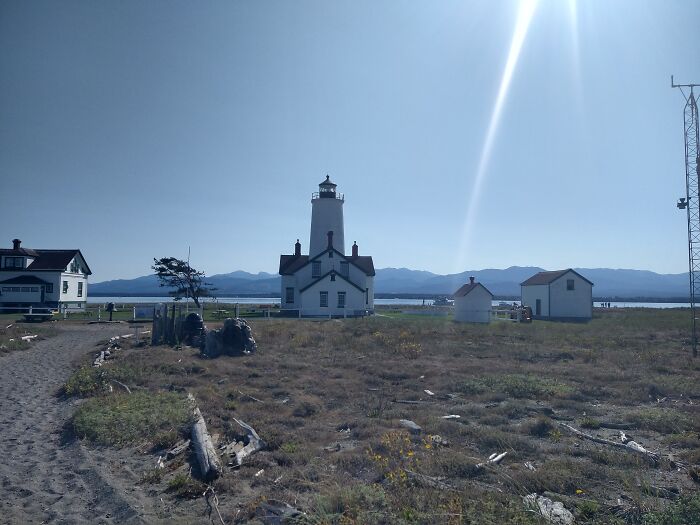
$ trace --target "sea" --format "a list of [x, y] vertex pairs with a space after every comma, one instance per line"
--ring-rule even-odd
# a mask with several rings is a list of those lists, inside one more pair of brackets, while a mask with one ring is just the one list
[[[96, 297], [88, 296], [87, 304], [106, 304], [110, 302], [118, 304], [147, 304], [170, 303], [175, 300], [170, 297], [126, 297], [122, 296], [106, 297]], [[689, 303], [675, 302], [615, 302], [603, 303], [596, 301], [592, 305], [597, 308], [608, 304], [612, 308], [657, 308], [661, 309], [674, 308], [689, 308]], [[215, 299], [207, 298], [202, 302], [217, 304], [280, 304], [280, 298], [258, 297], [219, 297]], [[432, 305], [434, 301], [429, 299], [391, 298], [375, 298], [374, 302], [376, 306], [411, 306]], [[520, 301], [511, 301], [495, 300], [491, 303], [494, 307], [512, 305], [519, 305]]]

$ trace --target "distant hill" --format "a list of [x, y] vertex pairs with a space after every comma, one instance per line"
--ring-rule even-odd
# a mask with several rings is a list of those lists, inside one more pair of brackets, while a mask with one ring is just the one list
[[[473, 276], [499, 297], [516, 297], [520, 295], [520, 283], [543, 269], [538, 267], [511, 267], [504, 269], [490, 269], [467, 271], [456, 274], [440, 275], [429, 272], [404, 268], [386, 268], [376, 270], [375, 293], [386, 295], [450, 295]], [[688, 296], [688, 274], [663, 274], [642, 270], [597, 268], [593, 269], [577, 268], [576, 270], [595, 284], [593, 291], [594, 297], [629, 299], [634, 298], [662, 299], [683, 298]], [[247, 295], [280, 296], [280, 276], [264, 272], [254, 274], [242, 271], [206, 277], [215, 289], [217, 296]], [[90, 295], [115, 296], [152, 296], [167, 295], [167, 289], [160, 287], [154, 274], [128, 280], [114, 280], [91, 284], [89, 290]]]

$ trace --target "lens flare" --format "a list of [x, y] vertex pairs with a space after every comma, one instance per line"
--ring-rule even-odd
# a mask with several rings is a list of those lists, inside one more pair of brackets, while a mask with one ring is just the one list
[[456, 264], [455, 272], [464, 271], [464, 265], [466, 261], [466, 252], [468, 248], [478, 204], [484, 180], [486, 176], [494, 142], [513, 75], [532, 19], [539, 0], [521, 0], [511, 43], [496, 99], [492, 112], [485, 138], [468, 205], [467, 212], [460, 242], [460, 247]]

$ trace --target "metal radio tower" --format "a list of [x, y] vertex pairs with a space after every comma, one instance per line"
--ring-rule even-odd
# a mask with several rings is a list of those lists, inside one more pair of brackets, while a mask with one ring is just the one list
[[693, 356], [698, 357], [698, 329], [697, 306], [696, 302], [700, 297], [700, 154], [700, 140], [697, 99], [694, 93], [694, 87], [700, 87], [700, 84], [675, 84], [672, 75], [671, 80], [671, 88], [679, 88], [686, 101], [684, 112], [685, 163], [686, 175], [686, 198], [680, 198], [677, 204], [678, 209], [687, 209], [689, 261], [690, 299], [692, 322], [692, 340]]

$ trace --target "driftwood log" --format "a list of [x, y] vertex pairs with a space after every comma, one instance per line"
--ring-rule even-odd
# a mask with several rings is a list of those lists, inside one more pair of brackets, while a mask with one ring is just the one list
[[581, 438], [589, 440], [597, 443], [611, 446], [640, 454], [650, 460], [653, 464], [657, 464], [659, 460], [659, 454], [653, 452], [646, 449], [636, 442], [635, 441], [617, 442], [594, 436], [583, 432], [567, 424], [559, 422], [559, 425], [565, 428], [572, 433]]
[[248, 444], [235, 452], [237, 464], [240, 466], [244, 458], [264, 448], [266, 444], [259, 436], [257, 432], [249, 425], [242, 421], [234, 418], [234, 421], [243, 428], [247, 432], [248, 440]]
[[194, 418], [194, 423], [192, 429], [192, 441], [203, 479], [207, 481], [211, 481], [218, 478], [222, 474], [223, 470], [221, 462], [217, 454], [210, 434], [207, 429], [205, 421], [196, 403], [194, 396], [190, 393], [188, 396]]

